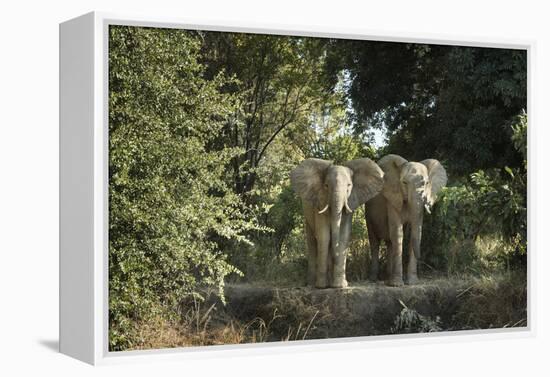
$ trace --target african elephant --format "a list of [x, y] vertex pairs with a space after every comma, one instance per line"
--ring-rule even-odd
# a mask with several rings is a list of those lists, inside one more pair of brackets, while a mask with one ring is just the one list
[[346, 254], [351, 236], [352, 214], [354, 210], [380, 192], [383, 187], [383, 172], [372, 160], [365, 158], [350, 161], [343, 165], [335, 165], [330, 161], [311, 158], [301, 162], [290, 174], [291, 184], [294, 190], [302, 198], [305, 221], [305, 236], [307, 245], [308, 265], [308, 285], [320, 288], [332, 287], [337, 288], [343, 288], [347, 286], [345, 274]]
[[440, 162], [434, 159], [429, 159], [418, 162], [410, 162], [397, 155], [390, 154], [379, 160], [378, 164], [384, 173], [384, 186], [382, 192], [365, 204], [365, 213], [372, 258], [369, 273], [369, 279], [376, 281], [378, 276], [379, 264], [379, 251], [380, 241], [385, 241], [388, 251], [388, 277], [387, 284], [393, 286], [403, 286], [403, 273], [402, 254], [404, 226], [408, 224], [410, 229], [409, 256], [406, 280], [406, 284], [414, 284], [418, 281], [417, 270], [417, 261], [420, 257], [420, 249], [424, 208], [429, 213], [440, 191], [447, 183], [446, 171]]

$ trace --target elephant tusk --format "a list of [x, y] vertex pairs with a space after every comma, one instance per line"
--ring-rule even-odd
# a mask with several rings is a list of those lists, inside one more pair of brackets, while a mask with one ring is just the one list
[[322, 214], [328, 210], [329, 206], [328, 203], [323, 209], [318, 212], [318, 214]]
[[429, 205], [427, 204], [424, 205], [424, 206], [428, 214], [431, 214], [431, 210]]
[[347, 212], [350, 214], [353, 212], [349, 206], [347, 202], [348, 201], [345, 201], [344, 206]]

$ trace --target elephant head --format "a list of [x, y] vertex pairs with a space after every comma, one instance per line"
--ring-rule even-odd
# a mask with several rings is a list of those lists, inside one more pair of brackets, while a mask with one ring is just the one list
[[378, 164], [385, 173], [385, 182], [383, 194], [390, 204], [395, 208], [398, 213], [405, 214], [411, 227], [411, 240], [414, 253], [416, 258], [420, 258], [420, 245], [422, 230], [422, 222], [424, 208], [429, 214], [438, 194], [447, 182], [447, 174], [440, 162], [434, 159], [427, 159], [420, 162], [410, 162], [397, 155], [388, 155], [379, 160]]
[[343, 212], [350, 214], [358, 207], [380, 192], [383, 187], [383, 172], [373, 161], [367, 158], [358, 159], [348, 162], [344, 165], [335, 165], [330, 161], [319, 159], [311, 158], [303, 161], [292, 171], [290, 176], [293, 189], [302, 199], [317, 208], [318, 214], [323, 214], [327, 212], [330, 216], [332, 249], [338, 247], [340, 240], [340, 226]]

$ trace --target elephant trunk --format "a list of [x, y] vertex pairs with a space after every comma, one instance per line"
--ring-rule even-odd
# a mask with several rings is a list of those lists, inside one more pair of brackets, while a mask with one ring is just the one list
[[421, 222], [417, 224], [411, 224], [411, 237], [410, 242], [412, 243], [412, 247], [415, 257], [418, 261], [421, 257], [421, 247], [420, 249], [421, 243], [422, 228], [422, 224]]
[[421, 259], [421, 247], [422, 225], [423, 221], [424, 201], [421, 195], [417, 191], [414, 195], [410, 195], [409, 199], [410, 211], [410, 240], [414, 254], [416, 259]]
[[345, 195], [338, 195], [336, 192], [331, 201], [330, 208], [331, 206], [331, 236], [332, 248], [335, 252], [339, 246], [340, 242], [340, 229], [342, 216], [342, 212], [345, 206], [346, 200], [342, 197]]

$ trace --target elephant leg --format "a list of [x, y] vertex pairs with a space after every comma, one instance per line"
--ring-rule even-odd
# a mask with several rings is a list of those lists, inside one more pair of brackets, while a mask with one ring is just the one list
[[327, 257], [327, 282], [332, 282], [334, 274], [334, 257], [332, 253], [331, 252], [330, 247], [329, 250]]
[[306, 223], [305, 226], [305, 230], [307, 250], [308, 264], [308, 269], [307, 282], [308, 286], [314, 287], [316, 283], [317, 263], [317, 242], [315, 238], [315, 234], [310, 225]]
[[328, 285], [328, 262], [330, 243], [330, 224], [326, 218], [326, 216], [316, 223], [315, 231], [317, 244], [316, 272], [315, 283], [316, 288], [326, 288]]
[[417, 268], [417, 260], [414, 254], [413, 245], [412, 241], [411, 241], [408, 248], [409, 252], [409, 257], [407, 269], [407, 274], [406, 283], [410, 285], [416, 284], [418, 283]]
[[375, 233], [375, 224], [370, 220], [369, 216], [365, 216], [367, 228], [371, 257], [368, 276], [368, 280], [375, 282], [378, 280], [379, 266], [379, 260], [380, 240]]
[[393, 268], [392, 261], [393, 263], [392, 249], [392, 245], [391, 241], [387, 240], [386, 242], [385, 240], [385, 250], [386, 248], [385, 257], [385, 274], [384, 279], [387, 280], [392, 276]]
[[348, 286], [345, 273], [347, 251], [351, 238], [352, 214], [344, 214], [342, 217], [340, 231], [340, 243], [334, 252], [334, 261], [332, 281], [331, 286], [335, 288], [344, 288]]
[[378, 238], [371, 234], [373, 232], [369, 231], [369, 242], [371, 254], [371, 259], [369, 269], [369, 273], [368, 277], [370, 281], [376, 282], [378, 280], [379, 266], [379, 257], [380, 241]]
[[399, 214], [392, 207], [388, 212], [388, 218], [390, 231], [391, 247], [391, 251], [389, 256], [391, 261], [391, 273], [387, 282], [387, 285], [394, 286], [402, 286], [403, 284], [402, 244], [403, 244], [403, 225]]

